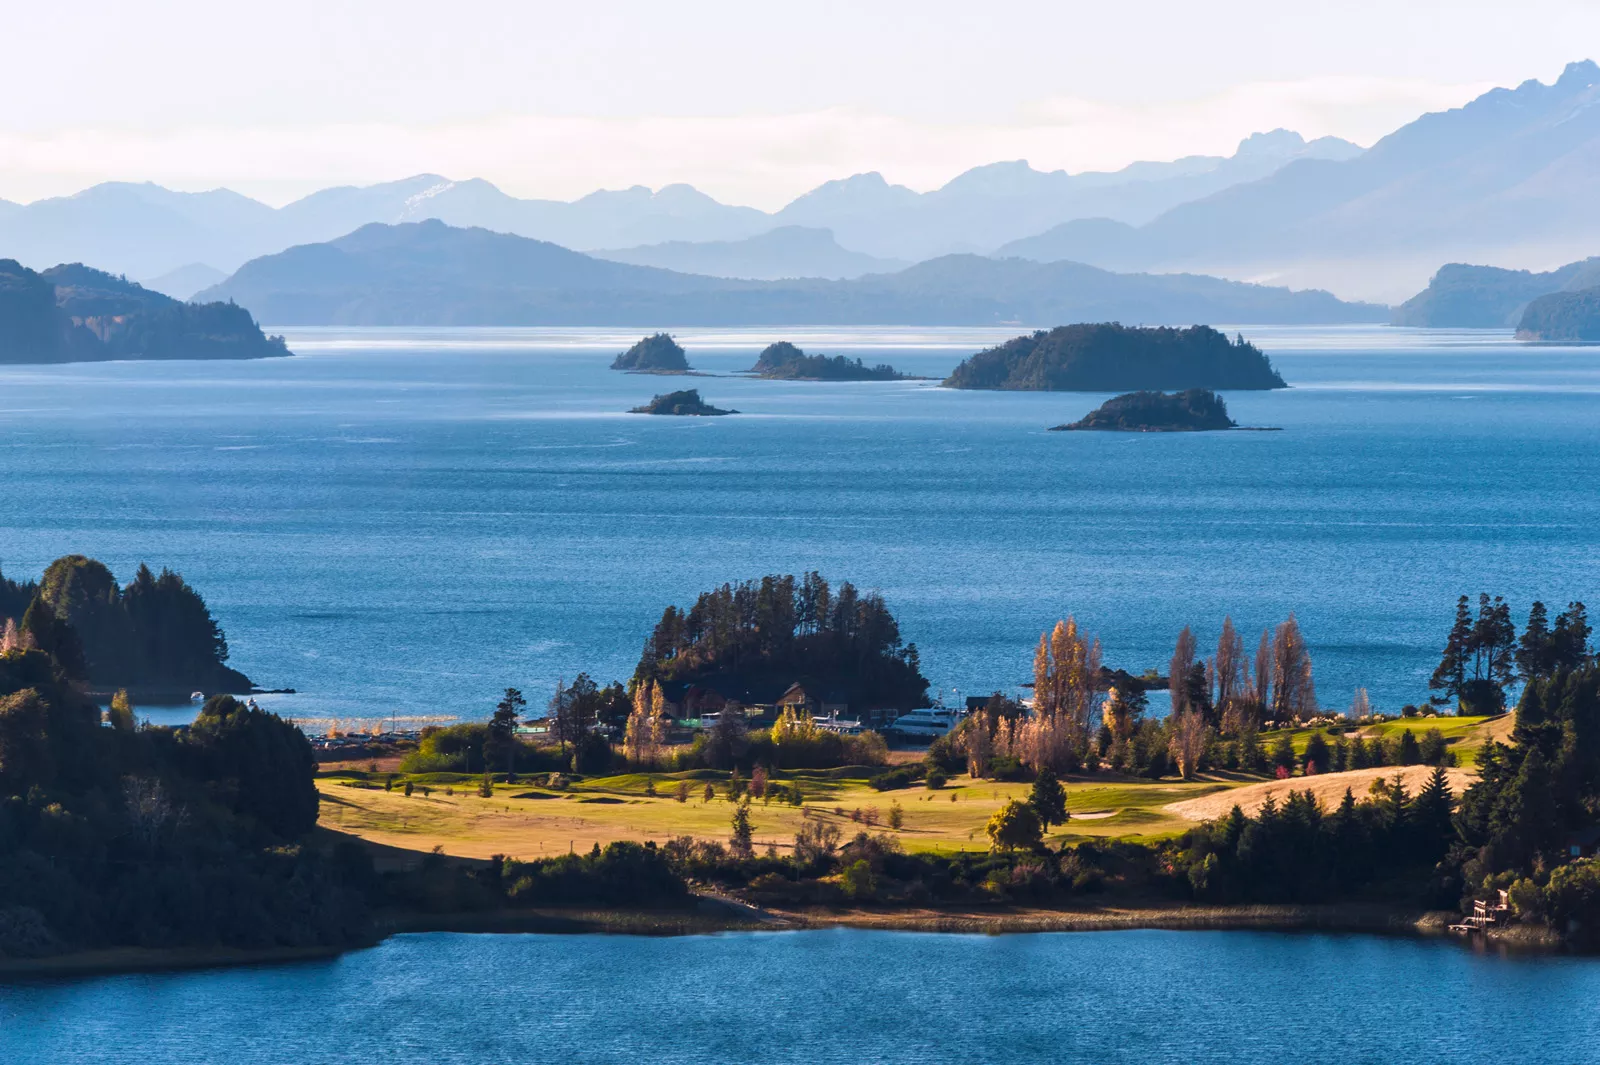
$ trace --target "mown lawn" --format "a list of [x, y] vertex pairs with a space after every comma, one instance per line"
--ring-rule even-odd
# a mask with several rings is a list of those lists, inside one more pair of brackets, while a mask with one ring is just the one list
[[[1450, 751], [1454, 753], [1460, 766], [1471, 767], [1476, 765], [1478, 749], [1489, 738], [1505, 741], [1509, 733], [1512, 714], [1489, 716], [1418, 718], [1401, 719], [1347, 728], [1345, 736], [1379, 737], [1387, 741], [1409, 728], [1419, 741], [1425, 733], [1436, 728], [1442, 733]], [[1269, 752], [1286, 732], [1297, 754], [1303, 753], [1313, 733], [1321, 732], [1331, 744], [1335, 737], [1326, 728], [1298, 728], [1260, 733], [1262, 747]]]
[[[708, 802], [702, 794], [710, 773], [628, 774], [584, 779], [561, 791], [527, 783], [495, 785], [492, 799], [478, 796], [478, 778], [441, 774], [413, 777], [413, 796], [383, 790], [381, 773], [369, 781], [360, 771], [334, 771], [318, 778], [323, 799], [322, 825], [385, 845], [471, 857], [504, 854], [526, 858], [552, 855], [621, 839], [663, 842], [677, 836], [727, 840], [733, 808], [723, 793], [726, 774], [714, 774], [715, 797]], [[772, 844], [786, 851], [806, 816], [836, 823], [846, 839], [856, 831], [892, 832], [909, 851], [988, 849], [985, 827], [990, 816], [1008, 800], [1026, 797], [1031, 785], [953, 777], [947, 787], [933, 791], [921, 785], [889, 792], [874, 791], [864, 781], [873, 771], [856, 767], [841, 770], [785, 774], [779, 783], [800, 785], [805, 810], [779, 801], [753, 801], [752, 818], [758, 848]], [[1066, 781], [1071, 821], [1050, 831], [1051, 841], [1110, 836], [1153, 838], [1180, 833], [1192, 824], [1161, 809], [1168, 803], [1209, 794], [1243, 781], [1146, 782], [1097, 779]], [[903, 810], [903, 826], [897, 833], [889, 828], [890, 806], [896, 802]], [[692, 793], [686, 803], [675, 800], [678, 782], [687, 779]], [[654, 781], [657, 796], [646, 796], [646, 781]]]

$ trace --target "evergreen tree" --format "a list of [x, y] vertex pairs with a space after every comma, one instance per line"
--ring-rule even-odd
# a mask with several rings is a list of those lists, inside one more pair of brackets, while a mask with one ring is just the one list
[[1416, 797], [1411, 808], [1411, 818], [1423, 840], [1429, 845], [1444, 844], [1454, 837], [1452, 821], [1453, 796], [1445, 769], [1441, 766], [1436, 768]]
[[1447, 637], [1446, 645], [1439, 664], [1429, 681], [1429, 688], [1441, 693], [1430, 699], [1435, 705], [1442, 706], [1457, 704], [1465, 684], [1470, 642], [1472, 638], [1473, 624], [1467, 596], [1463, 595], [1458, 600], [1454, 622]]
[[1582, 602], [1571, 602], [1564, 613], [1558, 617], [1550, 639], [1551, 672], [1560, 669], [1576, 669], [1582, 666], [1589, 657], [1588, 642], [1591, 632], [1586, 616], [1586, 608]]
[[1398, 744], [1398, 754], [1396, 760], [1399, 765], [1406, 766], [1418, 764], [1422, 761], [1420, 748], [1415, 736], [1410, 729], [1406, 729], [1401, 732]]
[[508, 773], [514, 772], [516, 740], [515, 732], [521, 710], [526, 707], [526, 700], [518, 689], [508, 687], [493, 713], [485, 734], [484, 747], [485, 766], [503, 762]]
[[750, 815], [750, 799], [746, 796], [736, 803], [731, 820], [731, 828], [730, 849], [736, 858], [746, 859], [752, 856], [753, 852], [752, 840], [753, 836], [753, 828]]
[[1551, 632], [1549, 628], [1546, 607], [1542, 602], [1536, 601], [1531, 606], [1527, 623], [1519, 642], [1516, 661], [1521, 676], [1525, 681], [1547, 676], [1551, 670], [1552, 662]]
[[1046, 831], [1053, 825], [1066, 823], [1068, 816], [1066, 808], [1066, 793], [1055, 774], [1047, 767], [1042, 767], [1038, 772], [1030, 792], [1029, 801]]
[[1478, 614], [1468, 643], [1472, 654], [1474, 680], [1484, 681], [1502, 691], [1515, 678], [1514, 657], [1516, 637], [1508, 606], [1499, 595], [1491, 598], [1486, 592], [1479, 595]]
[[1306, 775], [1332, 771], [1332, 757], [1327, 742], [1321, 732], [1313, 732], [1309, 738], [1302, 759]]

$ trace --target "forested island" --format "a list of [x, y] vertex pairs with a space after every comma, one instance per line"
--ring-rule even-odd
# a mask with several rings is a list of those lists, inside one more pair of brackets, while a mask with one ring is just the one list
[[1517, 339], [1530, 341], [1595, 343], [1600, 341], [1600, 286], [1580, 290], [1554, 293], [1538, 297], [1529, 303], [1518, 324], [1516, 334]]
[[611, 365], [611, 369], [637, 373], [682, 374], [691, 371], [683, 348], [667, 333], [658, 333], [644, 338], [616, 357]]
[[1258, 390], [1288, 387], [1265, 354], [1239, 336], [1233, 341], [1209, 326], [1146, 328], [1105, 323], [1062, 326], [1020, 337], [966, 358], [944, 382], [945, 387], [968, 389], [1125, 392], [1143, 390], [1231, 389]]
[[1076, 422], [1054, 426], [1050, 431], [1173, 432], [1223, 430], [1237, 428], [1237, 424], [1229, 417], [1224, 400], [1209, 389], [1192, 389], [1176, 393], [1145, 391], [1129, 393], [1112, 398]]
[[282, 337], [266, 337], [247, 310], [230, 302], [184, 303], [116, 276], [78, 264], [59, 265], [41, 273], [8, 259], [0, 261], [0, 363], [54, 363], [132, 359], [245, 359], [290, 355]]
[[777, 341], [763, 350], [750, 372], [767, 379], [819, 381], [888, 381], [903, 380], [905, 376], [886, 363], [867, 368], [859, 358], [851, 359], [845, 356], [807, 355], [798, 347], [789, 341]]
[[692, 416], [719, 416], [739, 413], [734, 410], [717, 408], [704, 402], [696, 388], [656, 395], [650, 403], [630, 409], [629, 413], [659, 415]]

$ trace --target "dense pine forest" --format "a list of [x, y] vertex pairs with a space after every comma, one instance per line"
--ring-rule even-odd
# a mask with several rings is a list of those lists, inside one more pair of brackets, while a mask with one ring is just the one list
[[71, 679], [105, 691], [122, 688], [166, 695], [186, 695], [191, 691], [244, 693], [252, 690], [251, 679], [226, 665], [229, 653], [225, 637], [200, 595], [177, 574], [165, 569], [158, 574], [142, 564], [129, 584], [119, 585], [108, 568], [96, 560], [73, 554], [53, 561], [39, 582], [19, 582], [0, 576], [0, 624], [6, 627], [6, 647], [39, 647], [53, 653]]
[[788, 685], [792, 681], [817, 681], [850, 695], [850, 704], [909, 710], [925, 702], [928, 685], [914, 644], [903, 645], [897, 622], [880, 595], [860, 592], [848, 581], [835, 588], [814, 571], [803, 576], [776, 575], [730, 584], [702, 594], [688, 610], [668, 605], [645, 645], [635, 675], [635, 681], [696, 682], [715, 677], [737, 678], [748, 683]]

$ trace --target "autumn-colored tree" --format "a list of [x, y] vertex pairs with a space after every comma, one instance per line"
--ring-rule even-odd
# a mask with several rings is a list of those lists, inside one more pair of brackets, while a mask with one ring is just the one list
[[1292, 612], [1287, 619], [1276, 628], [1272, 646], [1272, 710], [1275, 719], [1280, 721], [1303, 720], [1316, 715], [1317, 705], [1312, 673], [1312, 664], [1308, 649], [1294, 614]]
[[752, 798], [761, 799], [766, 797], [769, 779], [769, 775], [765, 766], [758, 765], [753, 769], [748, 789], [749, 794]]
[[1012, 800], [991, 816], [985, 828], [994, 850], [1009, 851], [1019, 849], [1031, 850], [1040, 847], [1042, 840], [1043, 826], [1035, 810], [1028, 803], [1018, 800]]
[[1102, 705], [1102, 721], [1106, 729], [1112, 733], [1113, 742], [1126, 740], [1137, 723], [1132, 703], [1124, 698], [1119, 688], [1111, 687]]
[[121, 689], [114, 694], [107, 713], [107, 720], [113, 729], [119, 732], [134, 732], [136, 725], [133, 705], [126, 689]]
[[1039, 719], [1058, 718], [1063, 729], [1061, 739], [1075, 751], [1085, 747], [1101, 671], [1101, 653], [1099, 640], [1090, 638], [1080, 630], [1074, 618], [1069, 616], [1065, 621], [1059, 621], [1050, 633], [1042, 635], [1036, 650], [1034, 666], [1034, 717]]
[[1264, 710], [1270, 706], [1271, 682], [1273, 673], [1272, 662], [1272, 637], [1270, 629], [1263, 629], [1255, 656], [1255, 699], [1257, 707]]
[[1198, 710], [1185, 710], [1171, 717], [1171, 735], [1168, 749], [1183, 779], [1192, 779], [1199, 770], [1205, 747], [1205, 734], [1206, 728], [1203, 716]]
[[1169, 662], [1169, 691], [1171, 699], [1171, 713], [1175, 715], [1190, 708], [1188, 681], [1191, 669], [1194, 664], [1196, 649], [1196, 640], [1191, 629], [1186, 625], [1181, 631], [1177, 639], [1174, 652]]
[[1250, 664], [1242, 637], [1235, 628], [1229, 616], [1225, 616], [1212, 667], [1217, 709], [1226, 720], [1232, 707], [1239, 703], [1251, 701], [1254, 695], [1250, 683]]

